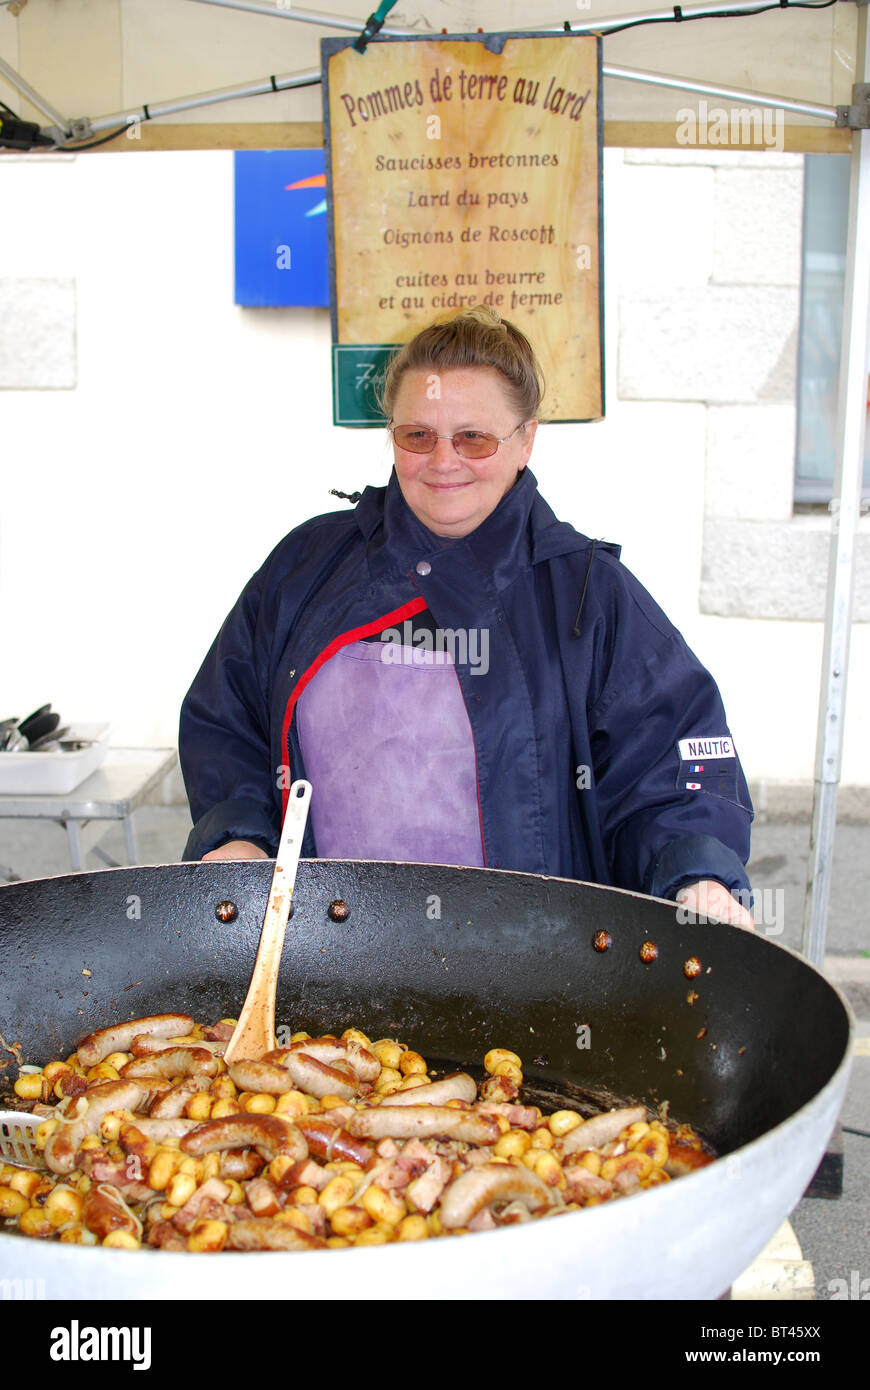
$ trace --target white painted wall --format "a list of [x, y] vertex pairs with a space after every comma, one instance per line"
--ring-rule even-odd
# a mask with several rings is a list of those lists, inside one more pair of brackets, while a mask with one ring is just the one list
[[[116, 744], [172, 744], [181, 699], [227, 609], [274, 543], [295, 524], [336, 504], [327, 491], [386, 481], [390, 459], [380, 431], [338, 431], [331, 426], [328, 311], [238, 309], [233, 302], [232, 154], [205, 152], [0, 160], [0, 279], [74, 280], [76, 309], [75, 388], [46, 390], [0, 389], [0, 456], [5, 495], [0, 506], [0, 716], [26, 713], [49, 698], [66, 717], [112, 720]], [[800, 779], [812, 776], [821, 639], [820, 623], [707, 616], [699, 608], [708, 408], [702, 401], [618, 400], [618, 354], [638, 346], [619, 342], [619, 306], [652, 285], [706, 286], [714, 263], [714, 175], [708, 167], [660, 168], [624, 162], [621, 151], [608, 150], [605, 160], [607, 419], [600, 425], [542, 428], [533, 463], [543, 493], [558, 514], [589, 534], [622, 541], [624, 557], [718, 677], [748, 773], [754, 779]], [[866, 726], [870, 680], [870, 633], [865, 623], [854, 630], [844, 780], [870, 785], [870, 740]]]

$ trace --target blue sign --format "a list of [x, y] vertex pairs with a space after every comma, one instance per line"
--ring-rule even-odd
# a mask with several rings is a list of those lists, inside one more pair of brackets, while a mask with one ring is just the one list
[[329, 305], [326, 199], [326, 177], [322, 149], [235, 152], [235, 304], [247, 306]]

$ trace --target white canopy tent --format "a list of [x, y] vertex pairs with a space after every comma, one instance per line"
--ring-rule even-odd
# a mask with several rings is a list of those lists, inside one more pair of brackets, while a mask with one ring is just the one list
[[[851, 154], [848, 244], [838, 415], [838, 435], [807, 899], [803, 948], [811, 963], [822, 965], [839, 781], [864, 448], [870, 299], [870, 52], [866, 0], [828, 0], [800, 5], [768, 0], [664, 8], [626, 14], [623, 0], [595, 0], [593, 23], [590, 3], [579, 0], [568, 20], [572, 32], [595, 32], [604, 36], [604, 143], [643, 147], [674, 147], [687, 94], [775, 113], [782, 124], [782, 149]], [[124, 150], [306, 147], [321, 144], [319, 39], [337, 32], [364, 32], [368, 4], [348, 0], [351, 17], [297, 9], [286, 0], [64, 0], [0, 0], [0, 98], [62, 149]], [[399, 0], [380, 30], [382, 35], [566, 30], [547, 3], [520, 4], [518, 0], [450, 0], [436, 11], [420, 0]], [[716, 142], [742, 148], [743, 127]]]

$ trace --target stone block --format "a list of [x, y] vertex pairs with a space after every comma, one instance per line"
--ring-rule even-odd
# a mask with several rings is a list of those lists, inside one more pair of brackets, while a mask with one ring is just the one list
[[757, 284], [799, 287], [801, 279], [801, 256], [803, 175], [801, 169], [759, 170], [742, 167], [716, 169], [713, 223], [714, 258], [713, 281], [725, 284]]
[[[829, 528], [808, 528], [794, 522], [754, 522], [707, 517], [704, 528], [700, 602], [701, 612], [722, 616], [737, 617], [818, 620], [824, 618], [830, 538]], [[863, 533], [857, 539], [855, 558], [854, 621], [870, 622], [870, 535]]]
[[788, 521], [792, 514], [794, 482], [795, 410], [793, 403], [749, 405], [710, 405], [707, 412], [707, 433], [705, 511], [708, 516], [735, 519]]
[[722, 403], [749, 403], [793, 400], [795, 395], [797, 329], [799, 298], [796, 288], [711, 286], [703, 289], [672, 290], [664, 294], [624, 294], [620, 301], [620, 341], [618, 391], [623, 399], [695, 400]]

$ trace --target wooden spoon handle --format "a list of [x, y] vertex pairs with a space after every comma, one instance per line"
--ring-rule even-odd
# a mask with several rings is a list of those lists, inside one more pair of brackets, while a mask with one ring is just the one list
[[252, 977], [238, 1023], [224, 1055], [226, 1063], [239, 1059], [258, 1059], [275, 1047], [275, 1008], [279, 967], [311, 797], [312, 787], [307, 781], [300, 780], [292, 784], [276, 857], [276, 862]]

